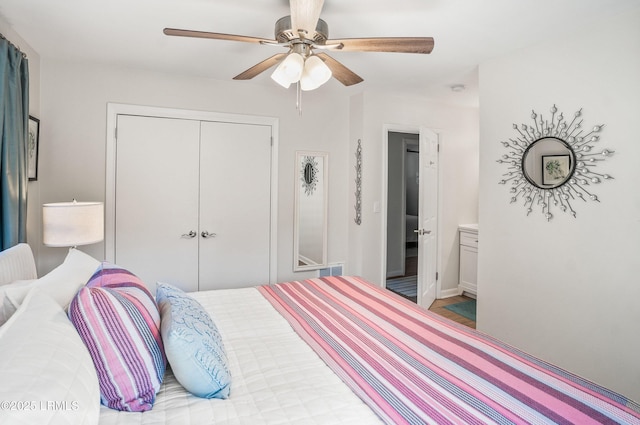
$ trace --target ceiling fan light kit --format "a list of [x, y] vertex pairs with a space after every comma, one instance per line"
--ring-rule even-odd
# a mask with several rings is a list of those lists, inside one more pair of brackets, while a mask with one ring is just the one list
[[332, 77], [332, 73], [328, 66], [317, 56], [312, 55], [306, 59], [304, 69], [300, 80], [301, 90], [306, 91], [314, 90], [327, 82]]
[[317, 56], [312, 54], [308, 44], [304, 43], [301, 43], [292, 45], [290, 53], [280, 63], [270, 77], [280, 85], [285, 88], [289, 88], [291, 84], [300, 82], [301, 89], [307, 91], [316, 89], [328, 81], [332, 75], [330, 68]]
[[304, 58], [299, 54], [294, 52], [287, 55], [287, 57], [280, 63], [271, 76], [273, 80], [285, 88], [289, 88], [292, 83], [299, 81], [302, 75], [305, 63]]
[[[247, 80], [253, 78], [273, 66], [278, 65], [271, 76], [274, 81], [287, 89], [292, 83], [298, 83], [298, 90], [314, 90], [328, 81], [332, 76], [346, 86], [361, 83], [363, 79], [323, 51], [336, 51], [389, 52], [427, 54], [431, 52], [434, 46], [434, 40], [430, 37], [395, 37], [355, 38], [332, 40], [328, 38], [328, 24], [319, 17], [325, 0], [290, 0], [290, 15], [279, 19], [275, 26], [275, 41], [257, 37], [169, 28], [164, 28], [164, 34], [172, 36], [192, 37], [245, 42], [289, 48], [288, 53], [276, 54], [237, 75], [234, 80]], [[322, 50], [322, 53], [314, 53], [314, 49]]]

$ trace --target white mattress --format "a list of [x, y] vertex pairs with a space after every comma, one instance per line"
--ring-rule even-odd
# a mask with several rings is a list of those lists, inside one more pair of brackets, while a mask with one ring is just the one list
[[336, 376], [255, 288], [236, 289], [200, 292], [190, 294], [206, 308], [222, 334], [230, 364], [232, 379], [231, 396], [226, 400], [198, 398], [187, 393], [168, 370], [152, 410], [144, 413], [128, 413], [115, 411], [101, 406], [100, 425], [131, 424], [270, 424], [380, 424], [379, 418]]

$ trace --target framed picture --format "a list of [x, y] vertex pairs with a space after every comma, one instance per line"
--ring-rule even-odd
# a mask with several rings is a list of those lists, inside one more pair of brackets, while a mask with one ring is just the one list
[[39, 139], [39, 132], [40, 120], [32, 116], [29, 116], [28, 129], [28, 155], [27, 159], [28, 169], [28, 177], [29, 181], [37, 181], [38, 165]]
[[571, 168], [571, 160], [570, 155], [542, 155], [542, 184], [553, 186], [563, 183], [569, 176]]

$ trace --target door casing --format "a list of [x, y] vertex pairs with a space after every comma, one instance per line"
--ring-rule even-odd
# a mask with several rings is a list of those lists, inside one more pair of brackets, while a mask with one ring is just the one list
[[[381, 258], [379, 274], [379, 282], [386, 282], [387, 274], [386, 266], [387, 252], [387, 218], [388, 192], [388, 158], [389, 136], [389, 132], [409, 133], [418, 134], [420, 140], [423, 140], [427, 132], [434, 132], [437, 138], [439, 134], [435, 131], [423, 126], [418, 126], [395, 124], [385, 124], [383, 127], [382, 178], [381, 211], [382, 216], [381, 225]], [[435, 258], [435, 264], [431, 265], [433, 270], [437, 271], [441, 269], [441, 240], [439, 236], [441, 224], [441, 213], [439, 200], [440, 184], [440, 170], [438, 166], [436, 173], [438, 177], [438, 182], [434, 185], [439, 189], [434, 193], [429, 194], [436, 206], [438, 221], [433, 237], [436, 241], [437, 251]], [[419, 275], [418, 282], [418, 297], [420, 302], [423, 279]], [[436, 298], [440, 298], [440, 277], [436, 281]], [[420, 185], [420, 197], [422, 197], [427, 186], [433, 185]], [[430, 306], [423, 306], [427, 308]]]
[[181, 109], [114, 103], [107, 103], [106, 165], [105, 214], [105, 260], [113, 262], [115, 258], [115, 227], [116, 161], [117, 119], [118, 115], [134, 115], [165, 118], [185, 119], [205, 121], [215, 121], [233, 123], [265, 125], [272, 126], [271, 173], [270, 197], [271, 201], [270, 222], [270, 259], [269, 284], [275, 284], [277, 279], [277, 251], [278, 165], [278, 147], [279, 119], [272, 117], [267, 117]]

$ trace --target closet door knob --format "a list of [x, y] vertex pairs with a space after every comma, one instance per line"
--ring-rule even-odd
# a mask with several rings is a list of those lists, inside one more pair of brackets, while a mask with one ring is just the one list
[[203, 231], [201, 234], [202, 237], [206, 239], [207, 238], [211, 238], [216, 237], [216, 233], [210, 233], [207, 231]]
[[191, 230], [189, 233], [183, 234], [182, 233], [181, 237], [187, 239], [191, 239], [195, 237], [196, 237], [197, 233], [195, 231]]

